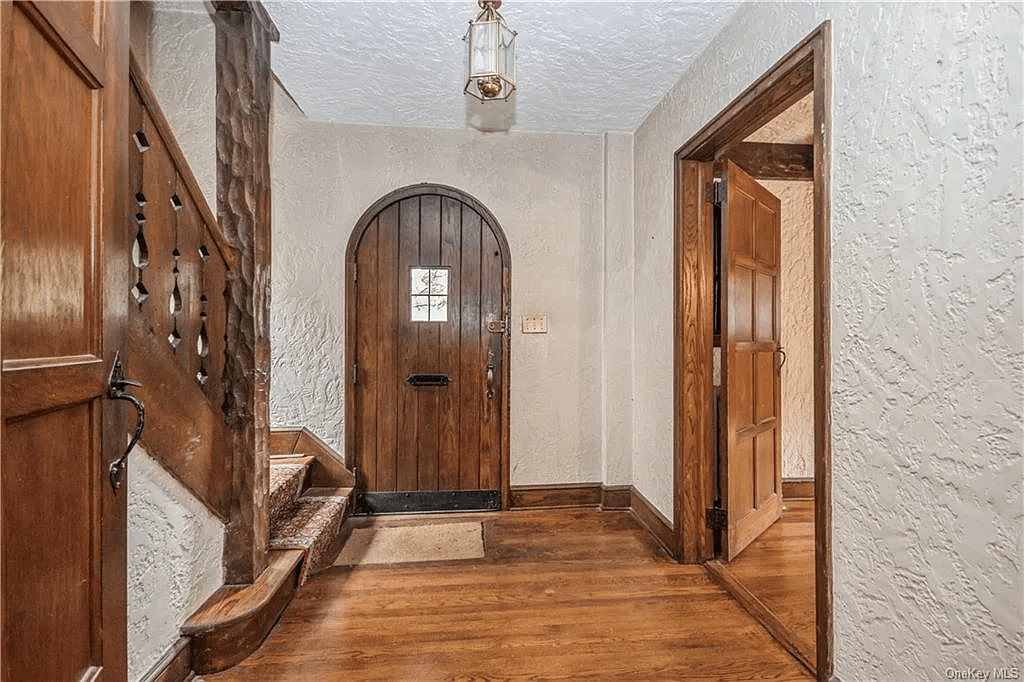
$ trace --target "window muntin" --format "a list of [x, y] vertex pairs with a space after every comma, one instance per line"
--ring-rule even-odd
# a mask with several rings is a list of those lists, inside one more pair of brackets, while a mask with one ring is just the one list
[[432, 268], [412, 267], [411, 272], [411, 320], [415, 322], [446, 322], [448, 318], [449, 268]]

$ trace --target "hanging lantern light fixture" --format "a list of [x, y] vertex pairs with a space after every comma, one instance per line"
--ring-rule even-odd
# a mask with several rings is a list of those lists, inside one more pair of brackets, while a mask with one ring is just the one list
[[504, 19], [497, 10], [502, 4], [501, 0], [478, 0], [478, 4], [482, 10], [475, 20], [471, 21], [464, 39], [468, 47], [468, 72], [464, 93], [482, 101], [507, 100], [516, 89], [515, 44], [517, 33], [509, 29]]

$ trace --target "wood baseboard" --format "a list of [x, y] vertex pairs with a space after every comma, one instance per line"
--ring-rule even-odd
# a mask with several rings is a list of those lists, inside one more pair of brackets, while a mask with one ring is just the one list
[[303, 550], [271, 550], [268, 566], [255, 582], [245, 586], [224, 585], [182, 626], [182, 634], [191, 637], [191, 667], [198, 674], [213, 673], [224, 670], [240, 662], [258, 648], [277, 621], [298, 587], [300, 566], [303, 559]]
[[600, 506], [602, 498], [602, 487], [600, 483], [579, 483], [571, 484], [511, 486], [511, 500], [510, 509], [525, 509], [591, 507]]
[[640, 493], [631, 485], [604, 486], [599, 483], [579, 483], [575, 484], [560, 484], [515, 486], [511, 488], [511, 509], [599, 508], [610, 511], [630, 511], [640, 524], [647, 529], [671, 556], [675, 556], [672, 549], [676, 543], [675, 534], [669, 521]]
[[273, 429], [270, 434], [270, 455], [300, 454], [314, 457], [316, 461], [310, 468], [310, 485], [314, 487], [355, 487], [354, 475], [347, 467], [340, 455], [316, 435], [304, 427], [289, 427], [291, 428]]
[[794, 478], [792, 479], [783, 479], [782, 484], [782, 493], [783, 499], [814, 499], [814, 478]]
[[633, 489], [631, 485], [620, 485], [616, 486], [602, 486], [601, 508], [605, 510], [628, 510], [631, 506], [631, 497]]
[[671, 556], [675, 557], [676, 536], [671, 524], [635, 487], [631, 487], [630, 496], [630, 509], [639, 522], [645, 527]]
[[806, 642], [797, 636], [755, 595], [734, 576], [725, 564], [717, 561], [703, 563], [705, 570], [713, 580], [734, 597], [745, 610], [766, 628], [768, 632], [814, 676], [816, 651], [813, 643]]
[[171, 647], [152, 667], [148, 673], [142, 678], [140, 682], [185, 682], [191, 674], [190, 639], [186, 637], [180, 637]]

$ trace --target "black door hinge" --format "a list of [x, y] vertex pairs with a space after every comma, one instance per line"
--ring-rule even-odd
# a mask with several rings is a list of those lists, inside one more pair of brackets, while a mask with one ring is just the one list
[[726, 509], [712, 507], [706, 509], [706, 528], [713, 530], [726, 530], [728, 527], [728, 517]]
[[354, 363], [352, 370], [353, 371], [352, 378], [352, 384], [354, 385], [358, 384], [359, 372], [357, 363]]

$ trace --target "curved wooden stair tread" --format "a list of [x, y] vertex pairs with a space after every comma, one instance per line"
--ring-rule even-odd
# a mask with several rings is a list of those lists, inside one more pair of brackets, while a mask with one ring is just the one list
[[268, 566], [251, 585], [226, 585], [217, 590], [182, 626], [181, 633], [192, 638], [192, 669], [199, 674], [221, 671], [238, 663], [258, 648], [278, 619], [297, 588], [304, 551], [296, 549], [271, 550], [268, 555]]

